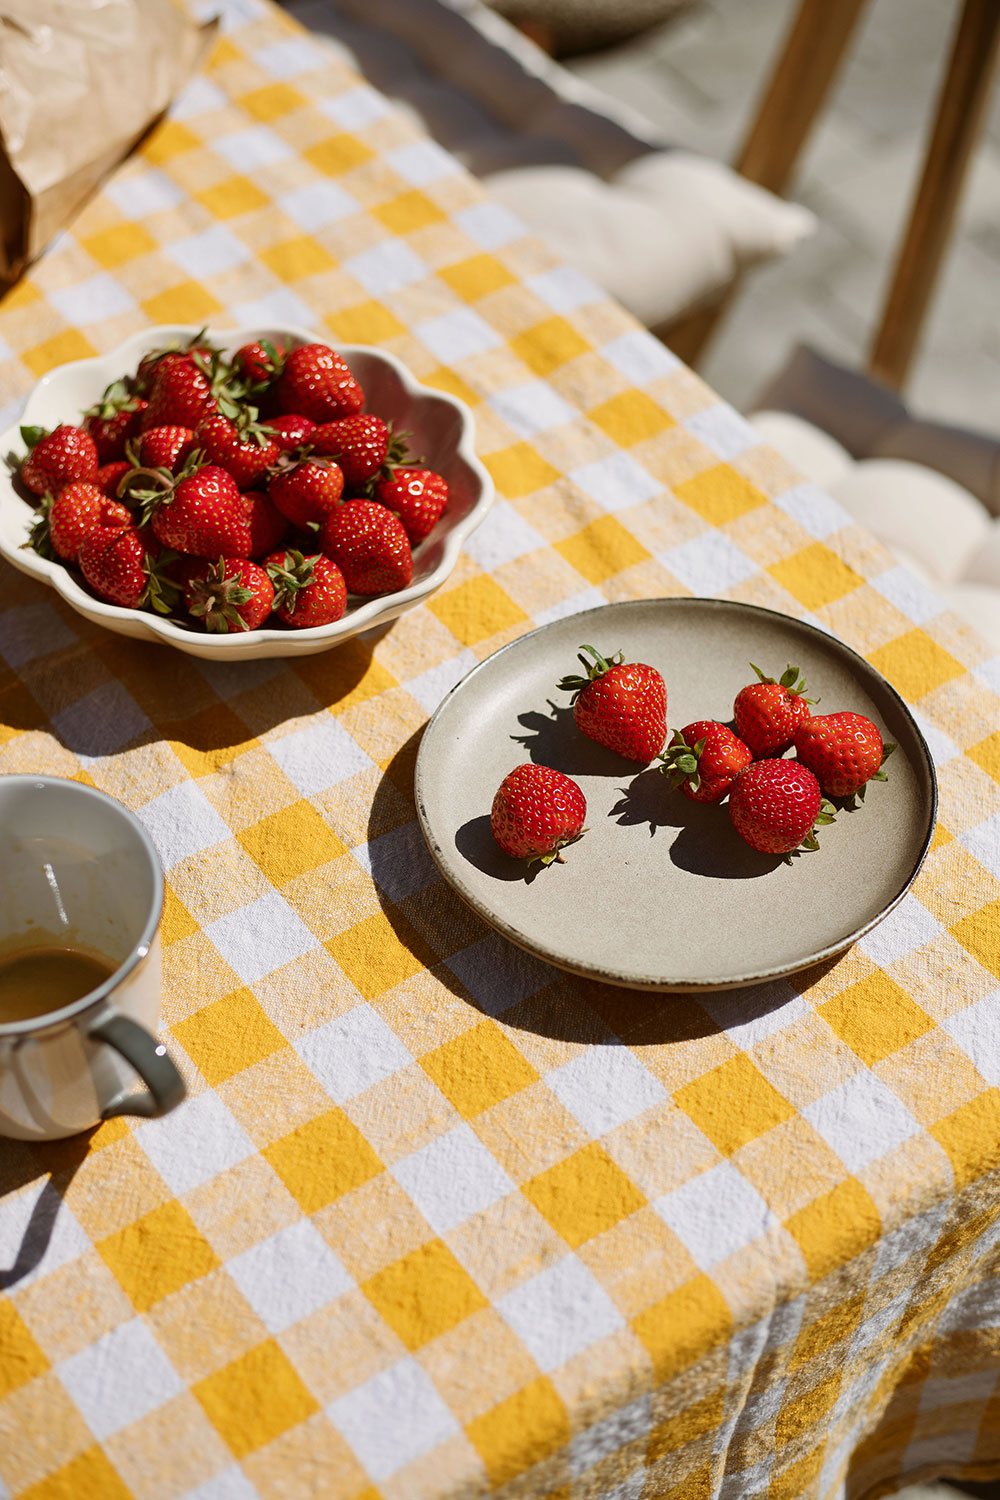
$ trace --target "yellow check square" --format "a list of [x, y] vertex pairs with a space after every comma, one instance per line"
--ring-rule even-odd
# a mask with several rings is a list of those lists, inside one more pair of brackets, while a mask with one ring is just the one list
[[870, 1067], [932, 1029], [933, 1021], [888, 975], [876, 972], [818, 1006], [818, 1010], [837, 1035]]
[[184, 1207], [175, 1200], [170, 1200], [97, 1243], [97, 1250], [139, 1312], [145, 1312], [157, 1302], [216, 1268], [220, 1262]]
[[599, 1143], [593, 1142], [523, 1184], [522, 1192], [547, 1221], [573, 1249], [613, 1227], [646, 1204], [645, 1197], [631, 1180], [617, 1165]]
[[1000, 980], [1000, 900], [996, 900], [964, 918], [950, 927], [949, 931], [976, 960], [985, 969]]
[[463, 645], [469, 646], [528, 621], [528, 616], [488, 574], [481, 574], [449, 590], [433, 596], [426, 605]]
[[929, 1129], [948, 1156], [955, 1176], [957, 1189], [963, 1187], [979, 1178], [995, 1161], [996, 1143], [1000, 1137], [1000, 1090], [993, 1086], [957, 1109]]
[[0, 1349], [3, 1353], [0, 1362], [0, 1399], [31, 1379], [48, 1369], [49, 1363], [11, 1301], [0, 1301]]
[[306, 105], [306, 100], [300, 92], [287, 83], [276, 83], [258, 89], [239, 97], [237, 101], [252, 118], [262, 123], [267, 123]]
[[362, 1283], [361, 1290], [410, 1351], [415, 1351], [489, 1303], [446, 1245], [436, 1238], [396, 1261]]
[[271, 882], [277, 886], [333, 860], [346, 852], [346, 847], [309, 802], [302, 800], [265, 818], [236, 834], [236, 839], [255, 861]]
[[21, 358], [38, 378], [57, 366], [67, 362], [91, 357], [97, 352], [94, 347], [81, 333], [74, 329], [68, 329], [22, 352]]
[[391, 922], [384, 912], [364, 919], [326, 942], [325, 947], [355, 987], [367, 999], [373, 999], [437, 962], [437, 957], [397, 910]]
[[81, 1453], [44, 1479], [19, 1492], [20, 1500], [134, 1500], [133, 1493], [124, 1483], [101, 1448], [95, 1445]]
[[371, 300], [358, 303], [327, 315], [324, 320], [336, 340], [347, 343], [363, 343], [376, 344], [402, 337], [406, 332], [405, 326], [391, 310], [378, 301]]
[[223, 311], [222, 304], [198, 282], [190, 280], [182, 282], [142, 303], [143, 309], [154, 323], [186, 323], [201, 324], [207, 322], [215, 315]]
[[921, 629], [916, 628], [868, 654], [868, 660], [909, 700], [919, 699], [945, 683], [963, 675], [965, 670], [962, 664]]
[[637, 390], [630, 390], [621, 393], [588, 412], [589, 418], [616, 443], [623, 447], [631, 447], [656, 436], [675, 424], [672, 418], [647, 393]]
[[288, 283], [331, 270], [337, 264], [334, 259], [313, 237], [302, 235], [260, 252], [260, 258], [276, 276]]
[[537, 376], [545, 378], [558, 368], [591, 349], [588, 343], [562, 316], [554, 316], [527, 329], [510, 340], [512, 350]]
[[651, 554], [613, 515], [604, 515], [564, 540], [556, 543], [556, 549], [572, 567], [592, 584], [599, 584], [635, 565], [649, 560]]
[[381, 1162], [360, 1132], [341, 1110], [333, 1109], [301, 1126], [266, 1147], [262, 1153], [306, 1213], [311, 1214], [379, 1174], [383, 1169]]
[[444, 219], [447, 215], [427, 195], [418, 190], [411, 190], [381, 204], [372, 210], [373, 215], [394, 235], [403, 236]]
[[152, 252], [157, 248], [157, 243], [141, 224], [123, 223], [82, 239], [81, 243], [85, 251], [106, 269], [112, 269], [126, 262]]
[[779, 1448], [799, 1438], [825, 1416], [836, 1400], [840, 1390], [841, 1373], [837, 1371], [818, 1382], [800, 1395], [785, 1402], [778, 1414], [776, 1428], [776, 1434]]
[[675, 496], [713, 526], [720, 526], [766, 503], [768, 498], [746, 479], [727, 464], [717, 464], [688, 479], [673, 486]]
[[710, 1349], [722, 1345], [729, 1339], [732, 1329], [732, 1315], [728, 1304], [713, 1280], [707, 1274], [699, 1274], [632, 1319], [632, 1326], [651, 1358], [657, 1380], [665, 1381], [694, 1363]]
[[832, 603], [860, 586], [865, 581], [832, 550], [818, 542], [770, 566], [767, 570], [770, 575], [809, 610], [816, 610]]
[[302, 157], [323, 174], [330, 176], [340, 176], [372, 159], [373, 151], [351, 134], [341, 133], [329, 137], [302, 152]]
[[674, 1100], [723, 1154], [729, 1157], [742, 1146], [794, 1115], [795, 1109], [770, 1083], [747, 1056], [741, 1053], [674, 1092]]
[[319, 1406], [278, 1344], [271, 1338], [195, 1385], [193, 1391], [210, 1420], [237, 1458], [243, 1458], [316, 1412]]
[[881, 1219], [877, 1206], [861, 1183], [850, 1176], [829, 1192], [817, 1198], [786, 1221], [784, 1225], [796, 1241], [814, 1283], [851, 1260], [878, 1241], [882, 1231]]
[[469, 1029], [441, 1047], [422, 1056], [419, 1061], [423, 1069], [464, 1118], [469, 1119], [538, 1080], [538, 1073], [494, 1022], [486, 1021]]
[[203, 1007], [173, 1027], [172, 1032], [212, 1087], [288, 1045], [285, 1038], [270, 1019], [249, 989], [241, 988]]
[[529, 442], [518, 442], [505, 449], [499, 450], [485, 456], [484, 461], [494, 481], [499, 493], [509, 499], [521, 498], [555, 482], [559, 477], [559, 473]]
[[262, 208], [270, 199], [248, 178], [241, 175], [234, 175], [193, 196], [217, 219], [224, 220]]
[[490, 1486], [500, 1487], [534, 1464], [559, 1451], [570, 1438], [570, 1425], [565, 1406], [548, 1377], [541, 1376], [466, 1425], [466, 1433], [485, 1464]]
[[468, 302], [472, 302], [515, 282], [516, 278], [506, 266], [494, 256], [484, 253], [452, 264], [438, 271], [438, 275], [459, 297]]
[[179, 155], [198, 148], [202, 145], [201, 139], [190, 129], [180, 121], [165, 118], [158, 126], [139, 149], [147, 161], [157, 165], [162, 165]]
[[964, 753], [994, 780], [1000, 783], [1000, 731], [997, 731], [967, 749]]

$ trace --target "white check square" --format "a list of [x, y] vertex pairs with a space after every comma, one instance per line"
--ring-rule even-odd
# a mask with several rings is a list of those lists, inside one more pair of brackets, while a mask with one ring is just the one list
[[317, 68], [321, 60], [315, 42], [309, 37], [297, 37], [281, 42], [273, 43], [266, 48], [256, 49], [252, 55], [253, 61], [266, 72], [276, 79], [288, 79]]
[[187, 119], [225, 106], [230, 102], [224, 92], [204, 76], [196, 75], [182, 89], [171, 105], [169, 112], [172, 119]]
[[625, 1324], [623, 1316], [596, 1279], [575, 1256], [567, 1256], [500, 1298], [496, 1304], [497, 1310], [522, 1341], [542, 1371], [552, 1371], [598, 1340], [615, 1332]]
[[8, 1284], [22, 1290], [40, 1278], [92, 1250], [92, 1243], [74, 1214], [47, 1177], [16, 1194], [5, 1198], [0, 1223], [0, 1268], [7, 1273]]
[[444, 697], [476, 664], [476, 658], [470, 649], [464, 648], [458, 655], [440, 663], [407, 682], [407, 691], [429, 714], [434, 712]]
[[933, 590], [906, 567], [897, 566], [869, 580], [870, 586], [915, 624], [919, 625], [941, 613], [945, 607], [943, 601]]
[[401, 289], [421, 280], [428, 274], [428, 268], [423, 260], [401, 239], [389, 239], [372, 248], [350, 258], [343, 263], [343, 270], [353, 278], [372, 295], [382, 296]]
[[155, 213], [174, 208], [185, 199], [184, 191], [159, 169], [151, 168], [141, 171], [129, 170], [112, 178], [102, 186], [102, 193], [108, 196], [123, 215], [133, 221], [146, 218]]
[[376, 1482], [384, 1481], [404, 1466], [460, 1430], [456, 1419], [422, 1368], [410, 1357], [381, 1372], [327, 1406], [326, 1413]]
[[391, 112], [392, 105], [372, 87], [360, 86], [336, 97], [320, 101], [319, 108], [322, 113], [346, 130], [351, 131], [363, 130]]
[[555, 312], [564, 313], [604, 300], [607, 294], [591, 279], [573, 267], [562, 265], [525, 278], [525, 283], [534, 294]]
[[388, 832], [354, 850], [353, 855], [391, 900], [398, 901], [431, 884], [440, 878], [440, 872], [430, 854], [416, 820]]
[[319, 1309], [353, 1287], [353, 1280], [309, 1219], [302, 1219], [227, 1262], [226, 1270], [271, 1334], [277, 1334]]
[[184, 1500], [260, 1500], [260, 1493], [237, 1465], [231, 1465], [192, 1490], [186, 1492]]
[[10, 608], [0, 613], [0, 654], [11, 667], [17, 667], [34, 659], [72, 644], [79, 638], [66, 622], [45, 602]]
[[1000, 877], [1000, 812], [992, 817], [964, 831], [959, 837], [959, 843], [995, 876]]
[[53, 724], [61, 741], [85, 763], [112, 754], [133, 738], [151, 728], [150, 720], [122, 685], [117, 682], [106, 682], [53, 717]]
[[339, 1104], [361, 1093], [413, 1061], [412, 1055], [393, 1031], [365, 1001], [297, 1040], [296, 1051], [333, 1100]]
[[175, 1196], [187, 1192], [255, 1153], [256, 1148], [215, 1093], [207, 1091], [185, 1101], [180, 1107], [162, 1118], [142, 1122], [133, 1129], [140, 1146]]
[[779, 494], [773, 500], [774, 504], [816, 539], [821, 540], [836, 531], [853, 524], [853, 519], [847, 511], [815, 484], [805, 482]]
[[358, 212], [360, 204], [338, 185], [329, 181], [321, 181], [302, 186], [280, 197], [277, 204], [305, 231], [309, 233]]
[[267, 749], [287, 777], [305, 797], [310, 797], [356, 774], [372, 770], [374, 764], [348, 733], [330, 715], [308, 722], [305, 728], [267, 741]]
[[488, 405], [518, 436], [525, 437], [569, 423], [577, 419], [578, 414], [546, 381], [536, 380], [496, 392], [488, 398]]
[[255, 901], [233, 911], [204, 927], [206, 935], [244, 984], [252, 984], [316, 947], [317, 939], [277, 892], [271, 891]]
[[464, 549], [485, 571], [489, 571], [528, 553], [542, 548], [545, 544], [543, 537], [531, 527], [506, 500], [497, 498], [483, 522], [465, 542]]
[[672, 374], [683, 367], [682, 362], [665, 345], [644, 330], [633, 330], [601, 346], [599, 351], [603, 359], [636, 385], [643, 386], [656, 379]]
[[101, 273], [71, 286], [59, 289], [50, 289], [47, 293], [48, 300], [70, 324], [87, 324], [122, 315], [133, 310], [136, 304], [134, 299], [121, 284], [108, 274]]
[[233, 313], [247, 326], [283, 327], [296, 324], [306, 328], [311, 326], [314, 316], [314, 309], [289, 288], [277, 287], [259, 297], [233, 304]]
[[514, 1190], [515, 1185], [467, 1124], [463, 1123], [395, 1164], [390, 1171], [438, 1235], [446, 1233], [468, 1218], [493, 1204]]
[[557, 971], [507, 942], [498, 935], [491, 934], [447, 958], [447, 965], [469, 991], [481, 1008], [491, 1015], [496, 1016], [552, 981]]
[[939, 1021], [939, 1025], [966, 1053], [984, 1080], [992, 1086], [1000, 1086], [1000, 987], [977, 1002]]
[[59, 1378], [97, 1439], [101, 1440], [159, 1407], [183, 1391], [184, 1384], [142, 1319], [135, 1318], [110, 1332], [57, 1367]]
[[455, 174], [455, 160], [436, 142], [427, 138], [387, 152], [386, 157], [387, 164], [406, 181], [415, 186], [420, 187]]
[[485, 250], [491, 250], [499, 248], [515, 239], [523, 237], [527, 232], [523, 223], [514, 214], [501, 204], [490, 201], [483, 201], [461, 210], [454, 215], [455, 223], [471, 240]]
[[587, 494], [610, 513], [643, 503], [662, 492], [663, 486], [651, 473], [622, 451], [617, 451], [606, 458], [571, 470], [569, 477]]
[[683, 1184], [653, 1203], [655, 1211], [680, 1239], [701, 1269], [706, 1270], [749, 1245], [777, 1222], [768, 1204], [747, 1179], [730, 1162], [722, 1162]]
[[251, 175], [256, 170], [288, 159], [293, 153], [293, 148], [272, 131], [262, 126], [255, 126], [244, 130], [232, 132], [213, 141], [213, 150], [223, 156], [235, 170], [245, 175]]
[[232, 837], [230, 829], [194, 781], [184, 780], [136, 810], [136, 815], [146, 828], [167, 871], [184, 858]]
[[539, 626], [594, 608], [602, 606], [608, 602], [603, 594], [594, 586], [560, 600], [545, 610], [535, 611], [534, 619]]
[[852, 1173], [859, 1171], [918, 1132], [921, 1127], [896, 1095], [872, 1073], [864, 1070], [803, 1108], [802, 1113]]
[[716, 455], [720, 460], [727, 461], [753, 447], [760, 446], [762, 439], [759, 433], [727, 403], [717, 403], [703, 409], [685, 419], [683, 426]]
[[740, 550], [720, 531], [711, 531], [660, 554], [658, 560], [696, 595], [715, 596], [723, 589], [744, 581], [758, 571], [756, 563]]
[[603, 1135], [666, 1099], [666, 1090], [625, 1045], [595, 1045], [545, 1076], [546, 1083], [593, 1139]]
[[499, 333], [471, 309], [460, 309], [443, 316], [420, 323], [412, 331], [442, 363], [458, 362], [498, 347], [503, 341]]
[[219, 274], [229, 270], [250, 258], [250, 249], [222, 225], [214, 225], [198, 234], [172, 242], [169, 247], [170, 256], [193, 278]]
[[877, 964], [885, 967], [937, 937], [943, 930], [942, 926], [914, 896], [908, 894], [878, 925], [860, 939], [859, 948]]

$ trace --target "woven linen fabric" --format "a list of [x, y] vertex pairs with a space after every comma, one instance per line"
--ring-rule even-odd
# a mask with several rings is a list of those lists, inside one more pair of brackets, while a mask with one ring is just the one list
[[[819, 490], [798, 480], [747, 424], [614, 304], [551, 256], [327, 48], [259, 0], [228, 0], [219, 47], [165, 121], [0, 306], [0, 397], [11, 422], [34, 380], [62, 361], [105, 350], [152, 322], [298, 322], [334, 340], [383, 344], [426, 381], [466, 399], [500, 497], [440, 592], [393, 624], [314, 657], [220, 665], [97, 630], [19, 572], [0, 569], [0, 771], [61, 774], [102, 788], [134, 811], [153, 837], [167, 874], [163, 1032], [191, 1096], [164, 1120], [116, 1122], [48, 1147], [0, 1142], [0, 1495], [24, 1500], [397, 1500], [505, 1497], [826, 1500], [885, 1494], [904, 1476], [1000, 1473], [1000, 660]], [[938, 763], [941, 816], [928, 860], [901, 906], [827, 970], [735, 995], [647, 996], [567, 976], [506, 945], [440, 880], [416, 826], [411, 774], [421, 729], [446, 690], [478, 660], [537, 625], [605, 601], [695, 593], [747, 601], [822, 625], [866, 656], [910, 702]]]

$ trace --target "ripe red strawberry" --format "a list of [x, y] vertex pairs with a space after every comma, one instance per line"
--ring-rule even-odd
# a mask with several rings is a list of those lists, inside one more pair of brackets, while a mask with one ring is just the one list
[[353, 416], [323, 423], [315, 428], [308, 439], [312, 453], [334, 457], [344, 473], [345, 483], [350, 487], [359, 487], [379, 472], [389, 455], [390, 430], [386, 422], [374, 414], [359, 413]]
[[360, 410], [364, 403], [364, 393], [343, 358], [327, 345], [315, 343], [297, 347], [288, 354], [275, 387], [277, 405], [281, 412], [307, 415], [318, 424], [350, 415]]
[[272, 612], [275, 592], [271, 578], [264, 568], [244, 558], [221, 558], [215, 563], [206, 562], [189, 576], [185, 590], [185, 603], [189, 613], [202, 621], [208, 633], [226, 633], [252, 630], [261, 626]]
[[132, 470], [133, 465], [125, 459], [111, 461], [98, 469], [94, 482], [108, 497], [116, 498], [118, 486], [124, 476]]
[[695, 721], [674, 733], [669, 746], [660, 757], [662, 763], [659, 769], [668, 776], [671, 790], [679, 786], [684, 794], [696, 802], [713, 803], [722, 801], [736, 776], [753, 758], [749, 749], [727, 726], [716, 721]]
[[363, 499], [355, 499], [341, 504], [321, 526], [318, 539], [321, 550], [339, 565], [350, 592], [365, 595], [393, 592], [408, 586], [412, 579], [413, 563], [409, 540], [399, 519], [377, 503]]
[[148, 405], [144, 399], [132, 393], [125, 379], [120, 379], [108, 385], [100, 400], [84, 413], [83, 425], [95, 441], [100, 463], [104, 464], [121, 458], [127, 441], [139, 431], [142, 414]]
[[564, 862], [561, 849], [581, 836], [586, 815], [586, 800], [580, 787], [564, 773], [533, 763], [526, 763], [517, 767], [504, 778], [494, 797], [491, 812], [491, 829], [497, 844], [508, 855], [542, 863]]
[[219, 557], [248, 557], [251, 545], [251, 534], [247, 510], [234, 480], [224, 469], [213, 465], [205, 465], [182, 475], [169, 487], [149, 501], [154, 535], [163, 546], [213, 560]]
[[168, 612], [174, 592], [158, 575], [139, 531], [134, 526], [123, 526], [114, 530], [98, 529], [83, 539], [80, 546], [79, 563], [84, 576], [95, 592], [111, 602], [133, 610], [147, 604], [159, 613]]
[[[575, 724], [586, 736], [628, 758], [646, 763], [662, 751], [666, 737], [667, 693], [663, 677], [655, 668], [641, 663], [625, 663], [621, 651], [606, 660], [593, 646], [583, 645], [578, 656], [586, 674], [565, 676], [557, 685], [562, 690], [571, 692]], [[588, 662], [586, 652], [594, 659]]]
[[251, 385], [267, 385], [282, 368], [285, 354], [284, 346], [263, 339], [240, 347], [233, 356], [233, 365]]
[[729, 810], [732, 823], [738, 834], [752, 847], [760, 852], [786, 854], [798, 848], [813, 850], [818, 847], [813, 828], [833, 821], [833, 808], [822, 796], [819, 784], [812, 771], [794, 761], [782, 759], [763, 759], [752, 762], [737, 775], [730, 789]]
[[437, 523], [448, 502], [449, 492], [447, 483], [441, 475], [427, 468], [398, 467], [390, 477], [376, 481], [372, 497], [399, 516], [411, 541], [415, 545], [426, 537]]
[[78, 481], [63, 488], [55, 498], [50, 495], [43, 497], [31, 529], [28, 545], [44, 557], [57, 557], [66, 562], [77, 563], [81, 541], [98, 528], [117, 529], [132, 522], [132, 517], [127, 508], [109, 497], [94, 483]]
[[799, 724], [810, 717], [810, 705], [816, 701], [803, 696], [805, 686], [796, 667], [788, 666], [779, 680], [768, 677], [754, 664], [750, 664], [760, 680], [741, 689], [734, 700], [734, 716], [737, 734], [750, 748], [755, 759], [780, 755], [791, 746]]
[[268, 417], [265, 426], [266, 430], [276, 443], [281, 452], [293, 452], [304, 444], [316, 429], [316, 425], [310, 418], [294, 413]]
[[232, 475], [240, 489], [252, 488], [279, 456], [279, 446], [254, 419], [255, 408], [246, 407], [234, 423], [220, 411], [209, 412], [200, 422], [195, 432], [195, 444], [204, 451], [209, 462], [223, 467]]
[[343, 491], [343, 475], [338, 465], [329, 459], [306, 459], [274, 472], [268, 491], [277, 509], [297, 526], [304, 527], [314, 523], [321, 523], [338, 507]]
[[195, 429], [203, 416], [216, 407], [217, 397], [212, 369], [199, 354], [168, 353], [162, 356], [154, 369], [149, 394], [149, 403], [141, 418], [141, 429], [145, 431], [158, 426], [179, 426]]
[[64, 485], [79, 480], [91, 482], [95, 479], [99, 464], [97, 447], [92, 436], [81, 428], [63, 423], [49, 432], [40, 427], [22, 426], [19, 432], [30, 451], [20, 465], [20, 478], [33, 493], [41, 496], [49, 492], [56, 494]]
[[289, 521], [277, 510], [267, 492], [248, 490], [241, 492], [250, 529], [251, 544], [249, 554], [251, 558], [260, 558], [274, 550], [284, 539], [289, 530]]
[[283, 622], [297, 629], [315, 628], [333, 623], [342, 618], [346, 607], [347, 589], [342, 573], [335, 562], [320, 553], [306, 557], [298, 550], [273, 552], [265, 561], [264, 565], [274, 585], [275, 611]]
[[197, 354], [203, 362], [209, 362], [219, 357], [219, 351], [204, 338], [204, 329], [183, 344], [176, 341], [166, 347], [150, 349], [142, 358], [139, 363], [133, 385], [136, 394], [147, 398], [161, 364], [166, 360], [181, 356], [189, 358]]
[[794, 740], [798, 760], [814, 773], [824, 794], [831, 796], [864, 799], [866, 785], [871, 779], [886, 780], [883, 763], [896, 747], [892, 743], [884, 744], [877, 726], [865, 716], [852, 712], [841, 712], [809, 718], [799, 725]]
[[189, 427], [178, 425], [164, 425], [148, 429], [130, 443], [127, 450], [137, 466], [152, 468], [162, 468], [172, 471], [188, 457], [195, 447], [195, 432]]

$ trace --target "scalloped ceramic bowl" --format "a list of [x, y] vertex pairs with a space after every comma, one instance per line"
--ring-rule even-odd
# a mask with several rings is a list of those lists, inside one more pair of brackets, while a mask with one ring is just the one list
[[[99, 600], [70, 569], [24, 548], [34, 511], [18, 492], [8, 472], [0, 473], [0, 553], [16, 568], [52, 586], [73, 609], [95, 623], [120, 634], [165, 643], [198, 657], [227, 660], [310, 654], [323, 651], [367, 629], [389, 621], [428, 598], [450, 575], [464, 540], [483, 521], [495, 495], [491, 478], [473, 450], [473, 418], [467, 406], [456, 398], [421, 385], [397, 358], [374, 347], [337, 345], [366, 394], [366, 407], [409, 435], [408, 445], [446, 478], [450, 493], [448, 508], [432, 533], [414, 551], [413, 581], [405, 590], [369, 598], [349, 596], [346, 614], [335, 624], [313, 629], [267, 628], [215, 636], [142, 610], [130, 610]], [[202, 329], [171, 324], [145, 329], [106, 354], [60, 366], [41, 379], [30, 395], [20, 422], [0, 437], [0, 453], [24, 455], [21, 424], [51, 428], [62, 422], [75, 423], [115, 377], [134, 372], [144, 352], [176, 341], [183, 343]], [[264, 337], [291, 345], [329, 340], [303, 329], [271, 327], [204, 330], [209, 340], [227, 352]]]

